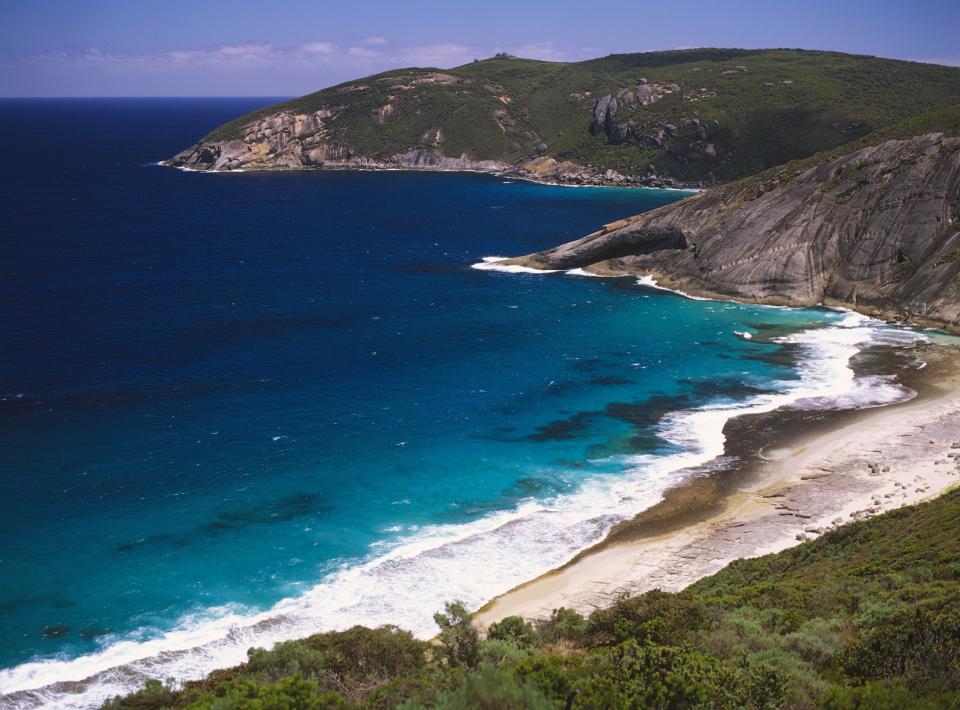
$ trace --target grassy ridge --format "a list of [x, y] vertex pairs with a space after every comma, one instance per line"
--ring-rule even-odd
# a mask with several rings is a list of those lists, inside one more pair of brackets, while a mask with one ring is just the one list
[[[441, 128], [444, 134], [443, 151], [453, 156], [466, 153], [473, 159], [517, 160], [534, 154], [542, 142], [554, 158], [630, 173], [643, 173], [652, 162], [660, 173], [688, 181], [741, 178], [782, 163], [848, 143], [910, 116], [956, 104], [960, 95], [960, 69], [832, 52], [789, 50], [702, 49], [616, 55], [575, 63], [546, 62], [506, 57], [492, 58], [448, 70], [416, 68], [398, 69], [343, 84], [243, 116], [211, 132], [209, 140], [237, 138], [250, 120], [283, 109], [309, 113], [326, 107], [338, 115], [329, 121], [330, 141], [348, 146], [357, 154], [380, 159], [419, 146], [426, 131]], [[619, 109], [614, 119], [633, 122], [639, 134], [654, 135], [666, 124], [677, 126], [695, 120], [718, 127], [698, 146], [689, 131], [667, 141], [669, 150], [641, 146], [636, 139], [613, 145], [603, 133], [594, 136], [588, 131], [596, 98], [634, 87], [642, 76], [652, 84], [678, 84], [682, 89], [648, 106]], [[403, 95], [396, 119], [381, 126], [374, 119], [378, 109]], [[449, 83], [417, 82], [439, 70], [455, 79]], [[715, 147], [716, 157], [703, 153], [707, 141]]]
[[[904, 139], [929, 133], [942, 133], [948, 136], [960, 136], [960, 103], [903, 119], [876, 130], [858, 139], [830, 150], [821, 151], [805, 158], [794, 160], [739, 180], [738, 186], [763, 186], [763, 191], [768, 191], [777, 185], [788, 183], [803, 171], [820, 164], [867, 147], [877, 145], [889, 140]], [[832, 179], [838, 182], [842, 176], [838, 175]]]
[[677, 595], [656, 591], [620, 601], [585, 618], [568, 610], [557, 610], [550, 620], [533, 627], [515, 616], [491, 627], [488, 639], [479, 638], [462, 606], [453, 604], [436, 617], [441, 632], [437, 646], [418, 641], [405, 632], [388, 627], [322, 634], [280, 645], [273, 651], [251, 650], [249, 663], [173, 691], [155, 682], [140, 693], [110, 702], [112, 708], [307, 708], [336, 707], [385, 708], [753, 708], [906, 709], [960, 708], [960, 491], [952, 491], [935, 500], [842, 527], [781, 553], [737, 562]]

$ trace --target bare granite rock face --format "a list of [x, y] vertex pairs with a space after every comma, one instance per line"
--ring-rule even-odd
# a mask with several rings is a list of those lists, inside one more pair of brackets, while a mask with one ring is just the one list
[[[645, 115], [634, 113], [637, 108], [652, 105], [668, 94], [681, 93], [681, 87], [676, 84], [651, 84], [644, 76], [637, 81], [636, 89], [622, 89], [613, 94], [602, 96], [594, 104], [589, 132], [594, 135], [605, 133], [609, 143], [620, 144], [633, 140], [642, 147], [656, 149], [666, 148], [665, 139], [669, 137], [678, 137], [676, 126], [650, 121]], [[688, 119], [685, 123], [696, 124], [692, 132], [694, 140], [704, 141], [708, 133], [706, 127], [701, 127], [699, 119]]]
[[[206, 171], [261, 170], [322, 168], [407, 168], [412, 169], [501, 171], [509, 167], [493, 160], [472, 160], [466, 155], [446, 156], [440, 148], [442, 137], [440, 129], [431, 130], [421, 140], [432, 145], [417, 147], [381, 160], [355, 154], [350, 147], [330, 140], [331, 134], [324, 122], [336, 116], [333, 111], [325, 109], [309, 114], [281, 111], [258, 119], [244, 126], [242, 139], [222, 140], [204, 139], [165, 162], [169, 166]], [[381, 108], [374, 120], [380, 123], [390, 122], [402, 103], [398, 100]]]
[[244, 127], [242, 138], [222, 141], [204, 139], [165, 162], [169, 165], [193, 169], [225, 171], [243, 169], [294, 168], [322, 164], [328, 162], [347, 162], [353, 157], [349, 148], [328, 141], [329, 134], [324, 122], [333, 116], [333, 111], [323, 109], [310, 114], [283, 111], [257, 119]]
[[664, 207], [610, 224], [580, 240], [512, 261], [517, 264], [546, 269], [589, 267], [599, 273], [626, 273], [652, 276], [661, 285], [695, 294], [781, 305], [843, 305], [890, 319], [941, 325], [960, 332], [960, 139], [933, 133], [904, 140], [894, 140], [859, 150], [792, 174], [782, 172], [764, 181], [752, 180], [721, 187]]
[[591, 123], [590, 130], [592, 134], [597, 135], [605, 131], [609, 131], [614, 124], [613, 118], [619, 106], [617, 100], [610, 95], [606, 95], [597, 100], [593, 109], [593, 119]]

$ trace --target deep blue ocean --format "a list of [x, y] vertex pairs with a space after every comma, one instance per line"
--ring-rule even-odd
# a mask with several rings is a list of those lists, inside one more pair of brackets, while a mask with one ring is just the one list
[[476, 604], [554, 566], [601, 538], [613, 523], [647, 507], [689, 467], [722, 453], [722, 422], [743, 408], [769, 408], [806, 394], [844, 394], [857, 386], [845, 362], [871, 326], [849, 314], [698, 301], [639, 285], [635, 279], [508, 273], [470, 268], [484, 257], [527, 253], [581, 236], [610, 221], [682, 198], [682, 192], [543, 186], [472, 174], [333, 172], [197, 174], [155, 165], [220, 123], [268, 102], [264, 99], [126, 100], [2, 100], [0, 130], [5, 166], [0, 184], [0, 670], [0, 694], [42, 687], [61, 680], [94, 680], [16, 698], [87, 706], [149, 677], [188, 677], [244, 659], [246, 648], [323, 629], [392, 622], [432, 636], [431, 614], [452, 598]]

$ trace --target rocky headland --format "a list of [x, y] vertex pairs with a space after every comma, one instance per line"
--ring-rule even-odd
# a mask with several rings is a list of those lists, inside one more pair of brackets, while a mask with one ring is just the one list
[[[487, 173], [545, 183], [588, 185], [662, 187], [673, 188], [686, 186], [671, 178], [658, 176], [652, 166], [643, 175], [625, 175], [615, 170], [590, 167], [568, 160], [558, 160], [545, 154], [546, 145], [531, 157], [512, 162], [495, 159], [473, 159], [466, 152], [454, 157], [444, 153], [442, 128], [430, 129], [422, 133], [418, 146], [391, 155], [376, 157], [360, 154], [349, 144], [338, 142], [326, 125], [336, 115], [328, 109], [308, 114], [282, 110], [246, 124], [238, 137], [227, 139], [204, 139], [165, 161], [165, 165], [192, 170], [221, 172], [257, 170], [327, 169], [467, 171]], [[378, 114], [382, 122], [389, 114], [383, 107]]]
[[[794, 306], [839, 305], [890, 319], [959, 329], [960, 320], [960, 137], [960, 69], [827, 52], [706, 49], [612, 56], [576, 63], [539, 62], [501, 55], [452, 69], [400, 69], [349, 82], [242, 116], [218, 128], [164, 163], [188, 170], [211, 171], [346, 169], [476, 171], [544, 183], [665, 187], [713, 187], [709, 191], [655, 211], [617, 221], [575, 242], [507, 262], [540, 269], [586, 268], [597, 273], [650, 276], [662, 286], [698, 295]], [[911, 101], [904, 100], [903, 85], [911, 86]]]
[[778, 172], [707, 191], [674, 204], [605, 225], [601, 230], [555, 248], [503, 263], [542, 269], [585, 268], [599, 274], [630, 274], [651, 277], [660, 285], [694, 295], [790, 306], [825, 305], [844, 306], [893, 320], [960, 329], [960, 138], [931, 133], [866, 147], [812, 166]]
[[[353, 80], [308, 95], [263, 108], [219, 126], [191, 146], [165, 161], [167, 165], [201, 171], [338, 169], [471, 170], [551, 183], [664, 187], [707, 187], [746, 177], [783, 163], [841, 146], [914, 115], [955, 105], [960, 94], [960, 69], [831, 52], [787, 50], [698, 49], [610, 56], [572, 63], [527, 60], [503, 54], [450, 69], [403, 68]], [[902, 87], [910, 86], [908, 101]]]

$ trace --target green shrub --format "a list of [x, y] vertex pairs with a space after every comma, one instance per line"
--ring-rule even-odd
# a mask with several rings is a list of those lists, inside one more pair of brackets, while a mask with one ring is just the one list
[[869, 599], [862, 602], [858, 608], [858, 613], [853, 617], [853, 622], [859, 629], [868, 629], [875, 626], [904, 612], [906, 608], [904, 602], [898, 599], [889, 599], [875, 600]]
[[174, 706], [180, 695], [169, 686], [158, 680], [151, 679], [146, 681], [144, 688], [133, 694], [121, 697], [115, 697], [110, 699], [104, 704], [103, 708], [124, 708], [133, 710], [169, 707]]
[[590, 669], [585, 656], [580, 653], [565, 655], [553, 653], [530, 654], [514, 668], [514, 673], [519, 677], [536, 685], [548, 698], [565, 705], [577, 695], [576, 687], [580, 679], [589, 677]]
[[538, 642], [546, 644], [561, 642], [567, 642], [575, 644], [580, 644], [584, 642], [587, 625], [587, 620], [581, 615], [573, 610], [562, 607], [561, 608], [553, 610], [549, 619], [539, 620], [536, 624], [535, 631]]
[[931, 597], [914, 607], [903, 608], [896, 613], [878, 620], [864, 632], [862, 637], [845, 648], [842, 658], [842, 666], [845, 673], [854, 678], [868, 680], [902, 678], [910, 687], [926, 687], [934, 689], [960, 689], [960, 597], [954, 588], [944, 594]]
[[398, 707], [419, 707], [432, 701], [438, 693], [452, 690], [463, 677], [458, 671], [442, 673], [436, 671], [414, 676], [402, 676], [394, 678], [369, 692], [358, 705], [362, 708], [373, 710], [381, 710]]
[[495, 667], [514, 666], [528, 656], [527, 646], [521, 647], [512, 641], [499, 639], [488, 639], [481, 644], [480, 651], [480, 658], [482, 662]]
[[960, 707], [960, 692], [936, 693], [918, 696], [900, 682], [890, 684], [875, 682], [859, 687], [832, 686], [825, 692], [821, 707], [825, 710], [955, 710]]
[[434, 614], [434, 620], [441, 630], [439, 638], [443, 653], [449, 667], [454, 668], [461, 667], [472, 668], [476, 666], [479, 661], [480, 651], [480, 643], [479, 634], [472, 622], [472, 617], [462, 602], [451, 602], [446, 604], [445, 612]]
[[702, 608], [687, 595], [666, 593], [660, 590], [653, 590], [636, 597], [623, 597], [610, 607], [597, 610], [589, 616], [585, 635], [593, 646], [614, 645], [631, 638], [643, 643], [649, 642], [671, 645], [683, 643], [690, 632], [695, 631], [705, 625], [706, 619]]
[[827, 618], [817, 617], [803, 624], [798, 630], [785, 635], [782, 640], [785, 647], [805, 661], [818, 666], [823, 666], [842, 649], [847, 625], [839, 618]]
[[410, 632], [390, 625], [372, 629], [357, 625], [343, 632], [330, 632], [310, 637], [307, 642], [325, 657], [328, 668], [340, 676], [351, 678], [388, 678], [404, 674], [416, 674], [424, 668], [427, 662], [426, 653], [430, 645], [413, 637]]
[[532, 645], [534, 641], [535, 635], [533, 627], [520, 616], [509, 616], [498, 622], [491, 624], [488, 630], [488, 638], [512, 642], [518, 646], [525, 647]]
[[272, 651], [267, 651], [261, 648], [255, 648], [248, 651], [247, 671], [262, 680], [271, 681], [294, 674], [306, 679], [316, 679], [324, 670], [325, 656], [301, 641], [288, 641], [276, 645]]
[[816, 672], [815, 668], [796, 654], [773, 641], [767, 648], [747, 655], [742, 662], [742, 668], [750, 673], [770, 674], [776, 677], [786, 706], [792, 708], [813, 707], [825, 689], [827, 684]]
[[440, 696], [431, 707], [441, 710], [554, 710], [555, 706], [533, 685], [523, 681], [512, 674], [489, 666], [483, 666], [479, 671], [466, 677], [463, 683], [453, 691]]
[[594, 709], [631, 708], [743, 708], [746, 704], [746, 690], [736, 672], [725, 667], [715, 659], [690, 649], [639, 644], [631, 639], [616, 647], [603, 651], [597, 658], [590, 676], [577, 684], [577, 707]]
[[248, 679], [237, 679], [233, 682], [222, 686], [216, 694], [205, 693], [196, 698], [187, 705], [188, 710], [319, 710], [329, 708], [346, 707], [345, 701], [336, 693], [318, 693], [316, 682], [303, 679], [293, 674], [274, 683], [259, 685]]
[[743, 607], [722, 613], [713, 626], [694, 636], [697, 646], [718, 658], [737, 664], [743, 663], [748, 655], [775, 647], [779, 643], [779, 639], [765, 628], [762, 613], [751, 607]]
[[788, 691], [787, 681], [778, 670], [764, 665], [755, 665], [745, 670], [742, 675], [741, 688], [741, 694], [745, 701], [745, 706], [757, 710], [772, 710], [782, 708]]
[[894, 281], [900, 282], [909, 279], [913, 274], [916, 268], [914, 263], [910, 260], [905, 260], [894, 263], [892, 270], [892, 277]]

